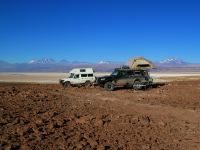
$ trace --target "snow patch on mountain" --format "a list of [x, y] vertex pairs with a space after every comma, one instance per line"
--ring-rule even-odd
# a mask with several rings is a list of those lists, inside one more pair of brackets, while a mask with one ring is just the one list
[[111, 64], [111, 62], [109, 61], [99, 61], [98, 65], [99, 64]]
[[56, 62], [52, 59], [50, 58], [44, 58], [42, 59], [35, 59], [37, 60], [33, 59], [28, 62], [28, 64], [52, 64]]
[[182, 65], [187, 63], [182, 60], [177, 58], [171, 57], [173, 58], [168, 58], [160, 62], [160, 64], [168, 64], [181, 65]]

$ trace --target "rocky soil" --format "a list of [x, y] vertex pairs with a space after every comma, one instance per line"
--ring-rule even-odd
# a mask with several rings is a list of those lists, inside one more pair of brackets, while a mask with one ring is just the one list
[[161, 150], [196, 150], [200, 149], [200, 81], [187, 81], [185, 82], [172, 82], [162, 86], [144, 91], [136, 91], [129, 89], [121, 89], [111, 92], [106, 91], [99, 87], [83, 88], [73, 87], [66, 89], [57, 84], [22, 84], [0, 83], [0, 149], [61, 149], [106, 150]]

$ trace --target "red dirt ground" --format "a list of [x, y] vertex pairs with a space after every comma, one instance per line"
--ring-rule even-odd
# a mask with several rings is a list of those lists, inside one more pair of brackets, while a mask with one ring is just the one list
[[118, 150], [128, 149], [129, 150], [145, 150], [149, 149], [156, 150], [170, 150], [174, 149], [189, 150], [196, 150], [200, 149], [200, 81], [189, 81], [184, 82], [172, 82], [159, 87], [144, 91], [136, 91], [128, 89], [122, 89], [111, 92], [106, 91], [98, 87], [87, 89], [83, 87], [81, 88], [73, 87], [66, 90], [59, 85], [54, 84], [14, 84], [4, 83], [0, 84], [0, 149], [82, 149], [87, 150], [92, 149], [105, 150], [109, 149]]

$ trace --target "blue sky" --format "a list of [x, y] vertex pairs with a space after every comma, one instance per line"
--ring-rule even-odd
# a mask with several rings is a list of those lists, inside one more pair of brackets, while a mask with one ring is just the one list
[[52, 58], [56, 60], [62, 59], [92, 62], [97, 62], [101, 60], [120, 61], [125, 61], [133, 56], [143, 56], [155, 61], [159, 61], [168, 57], [177, 57], [190, 62], [200, 62], [200, 2], [192, 0], [134, 0], [53, 0], [0, 0], [0, 60], [12, 62], [24, 62], [33, 59], [37, 59], [45, 57]]

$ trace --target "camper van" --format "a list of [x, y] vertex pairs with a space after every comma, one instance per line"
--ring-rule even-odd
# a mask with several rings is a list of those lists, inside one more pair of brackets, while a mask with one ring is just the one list
[[74, 68], [76, 69], [72, 69], [69, 73], [69, 77], [68, 78], [60, 79], [60, 85], [61, 83], [64, 87], [68, 87], [72, 85], [83, 85], [87, 86], [87, 87], [91, 85], [95, 82], [95, 78], [93, 69], [91, 68]]

